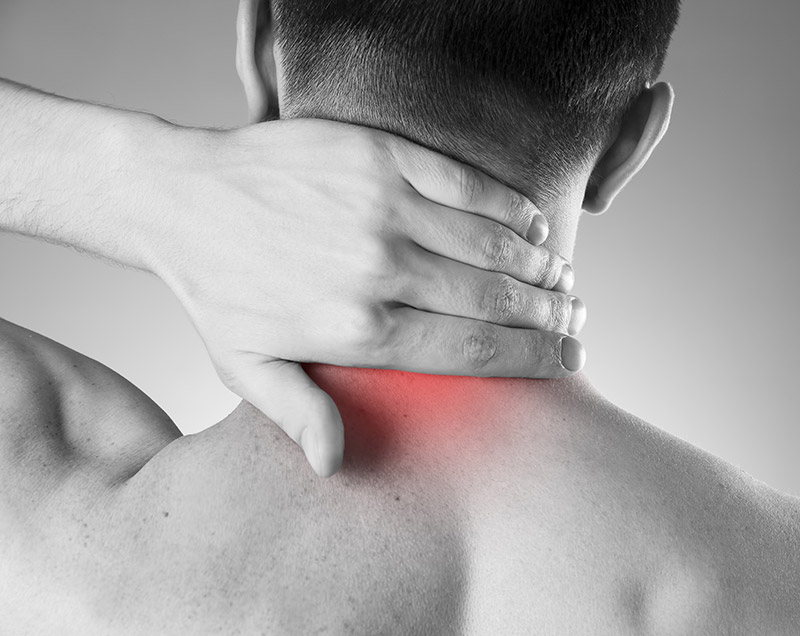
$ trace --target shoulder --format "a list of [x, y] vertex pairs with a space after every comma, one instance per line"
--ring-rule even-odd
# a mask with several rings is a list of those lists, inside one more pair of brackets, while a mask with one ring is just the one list
[[645, 587], [652, 592], [646, 605], [646, 621], [658, 633], [779, 633], [798, 620], [796, 599], [800, 585], [800, 510], [797, 500], [766, 485], [729, 462], [617, 409], [610, 421], [620, 429], [613, 441], [624, 449], [624, 457], [619, 464], [623, 476], [620, 492], [633, 493], [625, 519], [647, 538], [646, 552], [652, 574]]
[[[531, 475], [522, 488], [517, 488], [514, 503], [535, 536], [546, 531], [552, 541], [531, 545], [520, 539], [515, 557], [525, 550], [532, 556], [528, 570], [552, 563], [553, 581], [562, 576], [564, 558], [583, 564], [572, 582], [573, 589], [593, 589], [597, 582], [613, 578], [617, 601], [610, 616], [627, 616], [632, 624], [643, 625], [642, 632], [672, 634], [707, 633], [782, 633], [767, 626], [784, 624], [797, 613], [787, 591], [797, 594], [800, 577], [800, 527], [787, 498], [731, 464], [620, 409], [594, 391], [566, 391], [540, 412], [551, 410], [544, 425], [528, 427], [537, 433], [533, 441], [508, 454], [525, 461], [516, 464], [517, 474]], [[495, 546], [500, 531], [485, 534]], [[500, 483], [513, 483], [505, 472]], [[504, 493], [489, 492], [497, 500]], [[554, 526], [560, 534], [549, 535]]]
[[58, 480], [67, 472], [86, 466], [101, 466], [107, 476], [134, 470], [165, 445], [181, 434], [164, 412], [132, 384], [105, 366], [41, 335], [0, 319], [0, 474], [4, 483], [17, 484], [35, 476], [40, 484], [49, 476]]
[[47, 338], [6, 321], [0, 320], [0, 560], [3, 564], [5, 593], [0, 600], [0, 631], [12, 633], [63, 633], [63, 624], [73, 624], [74, 633], [93, 633], [76, 626], [92, 622], [80, 614], [83, 580], [78, 574], [103, 551], [92, 547], [104, 545], [108, 532], [92, 533], [107, 506], [102, 505], [114, 485], [134, 473], [160, 450], [181, 434], [157, 406], [129, 382], [101, 364]]

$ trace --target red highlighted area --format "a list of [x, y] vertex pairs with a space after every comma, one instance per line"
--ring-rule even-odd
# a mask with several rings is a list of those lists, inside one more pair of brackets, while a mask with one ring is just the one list
[[421, 374], [394, 370], [350, 368], [318, 364], [303, 364], [304, 368], [312, 379], [334, 399], [342, 415], [345, 427], [346, 457], [355, 447], [364, 453], [390, 447], [422, 444], [443, 447], [464, 442], [471, 438], [491, 438], [499, 419], [506, 420], [518, 410], [523, 395], [530, 394], [529, 379], [485, 378]]

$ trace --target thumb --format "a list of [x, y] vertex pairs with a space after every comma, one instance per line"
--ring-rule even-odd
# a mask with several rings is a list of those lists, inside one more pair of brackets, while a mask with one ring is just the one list
[[252, 404], [272, 420], [292, 439], [301, 446], [310, 465], [319, 476], [328, 477], [336, 473], [342, 465], [344, 445], [344, 430], [340, 414], [332, 398], [313, 382], [298, 363], [283, 360], [254, 358], [253, 362], [238, 370], [235, 384], [238, 394]]

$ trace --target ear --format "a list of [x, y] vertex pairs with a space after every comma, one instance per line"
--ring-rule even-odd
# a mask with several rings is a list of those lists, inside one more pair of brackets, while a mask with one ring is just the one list
[[269, 0], [240, 0], [237, 21], [236, 68], [246, 94], [250, 123], [256, 123], [271, 119], [277, 119], [279, 115], [276, 70], [273, 52], [274, 38], [270, 5]]
[[642, 168], [668, 128], [674, 97], [674, 93], [670, 85], [662, 82], [644, 90], [624, 117], [616, 138], [597, 162], [587, 187], [583, 205], [585, 211], [592, 214], [600, 214], [606, 211], [616, 196], [634, 175]]

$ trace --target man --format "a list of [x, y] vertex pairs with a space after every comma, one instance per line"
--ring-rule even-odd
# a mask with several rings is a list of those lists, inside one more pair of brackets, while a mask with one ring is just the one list
[[[6, 418], [15, 424], [2, 447], [3, 571], [0, 593], [6, 632], [41, 634], [797, 634], [800, 616], [800, 505], [724, 463], [646, 424], [604, 400], [581, 375], [554, 381], [424, 375], [384, 370], [305, 365], [313, 380], [332, 395], [343, 415], [348, 449], [341, 472], [324, 482], [298, 470], [303, 456], [247, 402], [220, 424], [196, 436], [182, 437], [155, 405], [109, 371], [50, 342], [6, 325], [3, 360], [17, 360], [5, 373]], [[677, 1], [521, 2], [274, 2], [276, 69], [269, 67], [269, 13], [256, 0], [243, 0], [240, 15], [240, 69], [254, 112], [260, 111], [275, 77], [283, 116], [328, 116], [396, 131], [473, 164], [535, 199], [551, 224], [549, 245], [571, 255], [580, 209], [601, 212], [643, 163], [666, 129], [672, 101], [671, 88], [654, 82], [677, 18]]]
[[[387, 133], [331, 121], [272, 122], [230, 130], [211, 130], [176, 126], [153, 116], [67, 100], [0, 79], [0, 229], [61, 244], [157, 275], [175, 294], [194, 323], [222, 380], [229, 388], [258, 407], [304, 449], [314, 470], [323, 477], [335, 473], [343, 459], [342, 419], [331, 399], [308, 379], [298, 360], [421, 370], [420, 360], [444, 373], [474, 373], [481, 351], [464, 345], [477, 327], [497, 340], [497, 350], [482, 374], [547, 378], [562, 377], [581, 368], [584, 353], [578, 342], [567, 338], [574, 359], [562, 361], [559, 347], [567, 332], [575, 336], [586, 318], [582, 302], [567, 294], [575, 276], [565, 259], [540, 247], [547, 233], [546, 220], [527, 199], [473, 169]], [[479, 289], [500, 272], [515, 278], [520, 294], [543, 310], [516, 323], [514, 331], [497, 322], [495, 308], [476, 295], [465, 304], [463, 289]], [[405, 303], [400, 294], [419, 277], [441, 280], [434, 294], [438, 311], [405, 313], [389, 330], [375, 316]], [[436, 351], [420, 347], [422, 332], [439, 344]], [[474, 227], [500, 239], [487, 242]]]

